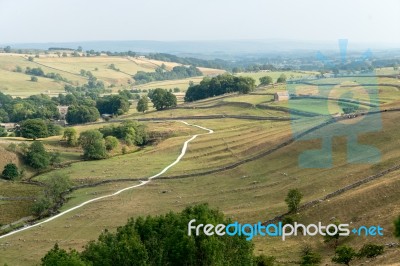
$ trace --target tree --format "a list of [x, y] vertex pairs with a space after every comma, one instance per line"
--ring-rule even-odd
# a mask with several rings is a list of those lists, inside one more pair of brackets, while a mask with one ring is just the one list
[[384, 253], [384, 246], [382, 245], [378, 245], [370, 243], [366, 244], [364, 244], [362, 248], [359, 251], [357, 255], [359, 257], [374, 258]]
[[272, 266], [276, 265], [276, 258], [274, 256], [258, 255], [260, 256], [256, 256], [254, 260], [254, 265], [257, 266]]
[[277, 83], [286, 83], [287, 78], [285, 74], [282, 73], [278, 79], [277, 78]]
[[63, 139], [66, 140], [68, 146], [74, 147], [78, 145], [78, 141], [77, 134], [76, 130], [73, 128], [67, 128], [64, 130]]
[[9, 180], [14, 180], [19, 177], [20, 173], [19, 174], [18, 167], [13, 163], [8, 163], [7, 166], [6, 164], [2, 173], [2, 178]]
[[90, 264], [84, 262], [80, 257], [78, 252], [74, 250], [67, 252], [64, 250], [59, 248], [58, 244], [56, 243], [54, 247], [41, 259], [41, 265], [44, 266], [68, 266], [66, 265], [75, 266], [86, 266]]
[[321, 255], [312, 250], [312, 248], [308, 245], [307, 245], [302, 249], [301, 256], [301, 260], [300, 265], [309, 266], [315, 265], [319, 265], [320, 264], [322, 259]]
[[167, 108], [174, 107], [177, 105], [177, 101], [176, 96], [172, 93], [164, 89], [158, 88], [154, 90], [147, 96], [151, 99], [154, 107], [157, 110], [162, 110]]
[[287, 202], [288, 208], [290, 213], [297, 212], [300, 205], [301, 200], [303, 196], [301, 192], [297, 189], [290, 189], [288, 193], [286, 198], [285, 199], [286, 204]]
[[143, 112], [143, 113], [148, 110], [148, 97], [146, 96], [142, 96], [139, 101], [138, 100], [137, 106], [136, 108], [138, 112]]
[[30, 81], [34, 82], [38, 82], [38, 78], [35, 76], [31, 76], [31, 77]]
[[103, 135], [100, 131], [96, 130], [89, 130], [81, 133], [79, 138], [79, 142], [82, 147], [84, 151], [84, 155], [83, 155], [85, 159], [95, 159], [93, 160], [103, 159], [107, 157], [105, 144], [105, 140], [103, 139]]
[[46, 186], [45, 193], [46, 196], [54, 202], [55, 202], [59, 201], [62, 197], [62, 193], [66, 192], [71, 186], [71, 182], [69, 177], [67, 175], [59, 173], [56, 173], [52, 175], [45, 181]]
[[35, 199], [34, 204], [33, 204], [31, 209], [33, 214], [39, 217], [45, 214], [46, 214], [53, 204], [52, 200], [43, 194], [44, 195], [42, 195]]
[[3, 49], [5, 53], [11, 53], [11, 47], [9, 46], [5, 46], [7, 47], [3, 47], [5, 48]]
[[335, 252], [335, 256], [332, 259], [333, 262], [341, 264], [349, 265], [350, 262], [355, 258], [357, 254], [354, 249], [348, 246], [344, 245], [336, 248]]
[[53, 166], [57, 166], [61, 164], [61, 153], [59, 152], [54, 152], [50, 153], [50, 165]]
[[118, 146], [119, 142], [117, 138], [113, 136], [107, 136], [105, 139], [105, 146], [107, 151], [111, 151], [115, 149]]
[[400, 215], [394, 222], [395, 227], [395, 231], [394, 233], [395, 237], [400, 238]]
[[4, 129], [6, 128], [0, 127], [0, 137], [7, 137], [8, 134], [6, 130]]
[[41, 119], [30, 119], [23, 121], [20, 125], [20, 133], [22, 137], [31, 139], [35, 140], [38, 138], [44, 138], [49, 136], [48, 131], [48, 129], [46, 123]]
[[264, 76], [259, 78], [260, 84], [261, 85], [268, 85], [272, 83], [273, 83], [273, 81], [272, 77], [268, 76]]
[[35, 169], [39, 170], [44, 169], [48, 167], [50, 163], [50, 157], [49, 153], [45, 150], [44, 145], [39, 141], [34, 141], [30, 146], [25, 156], [25, 159], [28, 165]]
[[41, 195], [36, 199], [34, 205], [33, 203], [32, 210], [33, 214], [39, 217], [48, 215], [54, 205], [60, 202], [63, 198], [62, 196], [64, 192], [68, 191], [71, 186], [71, 182], [68, 176], [60, 173], [56, 173], [45, 180], [44, 185], [45, 183], [45, 188], [42, 195]]
[[[335, 232], [335, 228], [331, 227], [331, 231], [327, 230], [325, 230], [331, 234], [326, 233], [324, 237], [324, 242], [327, 243], [333, 241], [334, 241], [334, 247], [335, 249], [338, 245], [339, 243], [339, 239], [343, 236], [340, 235], [339, 229], [338, 231], [337, 229], [335, 234], [332, 234]], [[332, 224], [335, 224], [336, 228], [339, 226], [340, 222], [341, 221], [336, 221]]]

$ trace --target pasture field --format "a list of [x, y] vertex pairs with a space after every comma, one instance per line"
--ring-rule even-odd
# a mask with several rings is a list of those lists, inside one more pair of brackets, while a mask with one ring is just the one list
[[[47, 224], [8, 238], [9, 245], [0, 250], [2, 262], [26, 264], [36, 261], [57, 241], [64, 248], [75, 248], [80, 249], [87, 240], [94, 239], [105, 228], [114, 229], [125, 222], [129, 217], [141, 215], [152, 215], [173, 210], [178, 211], [191, 204], [207, 202], [212, 206], [223, 210], [226, 216], [243, 223], [262, 221], [287, 211], [284, 198], [289, 188], [299, 188], [304, 194], [304, 202], [316, 199], [365, 177], [379, 172], [396, 164], [400, 156], [395, 126], [390, 121], [400, 118], [398, 113], [383, 113], [384, 133], [368, 133], [360, 137], [360, 143], [372, 144], [380, 148], [383, 155], [382, 162], [372, 167], [368, 165], [351, 165], [346, 163], [346, 138], [334, 138], [334, 169], [302, 169], [298, 167], [297, 157], [301, 151], [314, 147], [318, 140], [296, 142], [272, 154], [239, 166], [233, 169], [211, 174], [178, 179], [156, 180], [147, 185], [98, 202], [92, 203]], [[398, 200], [396, 187], [398, 182], [391, 174], [378, 180], [380, 189], [372, 189], [375, 181], [316, 206], [300, 213], [300, 221], [313, 222], [320, 218], [325, 222], [335, 216], [341, 220], [361, 224], [376, 223], [376, 217], [372, 214], [383, 213], [381, 225], [390, 229], [389, 221], [393, 220], [397, 214], [392, 211]], [[290, 239], [286, 242], [273, 238], [257, 238], [255, 239], [256, 253], [273, 254], [278, 257], [278, 261], [286, 262], [297, 255], [305, 242], [313, 244], [321, 253], [331, 256], [333, 252], [330, 246], [322, 243], [322, 238], [312, 238], [302, 237]], [[212, 135], [203, 135], [193, 142], [182, 167], [191, 163], [190, 170], [199, 166], [199, 160], [213, 160], [213, 156], [228, 158], [223, 138]], [[216, 134], [236, 135], [236, 141], [244, 151], [249, 147], [263, 151], [271, 147], [266, 143], [248, 141], [255, 137], [250, 132], [236, 133], [252, 125], [238, 121], [229, 121], [222, 123], [210, 120], [195, 123], [211, 128], [215, 126]], [[90, 188], [73, 192], [70, 196], [75, 203], [120, 187], [121, 183], [115, 183], [98, 188]], [[360, 200], [371, 210], [366, 215], [356, 214]], [[181, 165], [170, 169], [166, 175], [171, 176], [182, 173]], [[351, 236], [346, 243], [358, 246], [362, 242]], [[379, 242], [391, 242], [395, 241], [391, 235], [385, 235]], [[385, 197], [387, 204], [382, 205], [375, 200]], [[389, 256], [398, 257], [398, 252], [388, 252]], [[14, 256], [23, 249], [27, 251], [21, 256]], [[351, 199], [357, 194], [360, 199]], [[287, 134], [287, 130], [277, 135]], [[331, 130], [327, 127], [320, 130]]]
[[300, 79], [311, 77], [315, 77], [315, 75], [319, 73], [318, 72], [308, 71], [272, 71], [268, 72], [246, 72], [235, 74], [237, 76], [242, 76], [255, 78], [257, 86], [259, 83], [259, 78], [266, 76], [268, 76], [272, 77], [274, 83], [275, 83], [281, 74], [285, 74], [287, 78], [288, 79], [293, 78], [298, 79], [302, 78]]
[[160, 88], [166, 89], [170, 89], [179, 88], [181, 92], [185, 92], [189, 86], [190, 81], [192, 81], [196, 84], [200, 83], [200, 81], [204, 78], [202, 77], [191, 77], [191, 78], [176, 80], [169, 80], [146, 83], [146, 84], [135, 85], [134, 88], [141, 89], [142, 91], [145, 90]]
[[[259, 104], [287, 107], [288, 102], [271, 102], [273, 95], [265, 94], [285, 90], [285, 85], [259, 87], [253, 94], [245, 95], [231, 94], [180, 105], [175, 109], [140, 114], [132, 110], [129, 114], [116, 118], [124, 119], [189, 117], [184, 121], [215, 130], [213, 134], [201, 135], [189, 144], [187, 152], [180, 162], [162, 175], [163, 179], [156, 179], [145, 185], [106, 199], [94, 202], [43, 225], [0, 240], [0, 264], [32, 265], [39, 262], [40, 258], [58, 242], [61, 247], [80, 250], [88, 241], [96, 239], [104, 229], [114, 230], [132, 217], [161, 214], [170, 211], [179, 211], [188, 206], [206, 202], [224, 212], [227, 217], [242, 223], [253, 223], [270, 219], [288, 211], [284, 199], [289, 189], [298, 188], [304, 195], [302, 202], [315, 200], [346, 186], [399, 164], [400, 156], [400, 142], [397, 135], [400, 112], [386, 112], [372, 117], [382, 119], [383, 127], [380, 132], [371, 132], [358, 135], [359, 143], [377, 147], [382, 153], [381, 161], [375, 164], [348, 164], [347, 159], [347, 140], [344, 135], [332, 138], [333, 156], [333, 167], [325, 169], [299, 168], [298, 156], [304, 151], [321, 146], [321, 139], [289, 142], [292, 137], [292, 123], [305, 130], [324, 121], [325, 117], [303, 118], [294, 122], [287, 121], [253, 120], [227, 118], [215, 119], [191, 119], [190, 116], [213, 115], [241, 115], [289, 117], [287, 112], [259, 108]], [[76, 185], [93, 185], [98, 181], [110, 180], [110, 183], [75, 190], [67, 196], [68, 200], [60, 210], [65, 210], [87, 200], [112, 193], [127, 186], [138, 184], [138, 180], [156, 174], [176, 159], [182, 148], [183, 143], [193, 135], [207, 133], [203, 130], [175, 121], [144, 122], [152, 133], [160, 138], [153, 145], [134, 150], [130, 153], [98, 161], [81, 161], [73, 163], [67, 167], [35, 176], [34, 180], [43, 181], [56, 172], [66, 173]], [[396, 241], [390, 233], [393, 227], [392, 222], [399, 213], [399, 170], [384, 176], [299, 212], [298, 217], [300, 223], [329, 223], [333, 217], [355, 225], [375, 225], [379, 223], [389, 233], [370, 241], [383, 244]], [[280, 239], [255, 237], [254, 241], [256, 254], [274, 255], [282, 265], [291, 265], [299, 257], [302, 246], [308, 243], [324, 256], [324, 263], [329, 264], [334, 252], [332, 247], [323, 242], [322, 237], [294, 237], [284, 242]], [[0, 209], [8, 213], [0, 223], [6, 224], [30, 215], [29, 208], [31, 201], [12, 202], [17, 210], [16, 215], [10, 212], [10, 202], [0, 200]], [[59, 142], [60, 136], [42, 140], [48, 149], [61, 152], [64, 161], [78, 161], [81, 152], [79, 148], [64, 148]], [[0, 182], [0, 192], [4, 188], [21, 197], [34, 197], [41, 189], [37, 187], [20, 183]], [[298, 110], [326, 114], [326, 101], [308, 99], [290, 107]], [[388, 101], [386, 106], [398, 107], [400, 95], [395, 87], [382, 87], [379, 92]], [[376, 260], [379, 264], [397, 262], [400, 257], [398, 249], [387, 249], [385, 256]], [[357, 248], [366, 242], [366, 238], [352, 236], [342, 241]], [[112, 121], [108, 122], [76, 126], [78, 132], [117, 123]], [[316, 130], [319, 135], [327, 135], [335, 129], [332, 124]], [[286, 142], [284, 146], [266, 155], [260, 156]], [[224, 169], [237, 162], [243, 162], [232, 168]], [[3, 139], [3, 147], [12, 139]], [[132, 179], [126, 182], [118, 181], [125, 178]]]
[[[58, 57], [53, 54], [47, 55], [40, 55], [32, 61], [28, 61], [28, 55], [10, 54], [0, 54], [0, 91], [13, 96], [26, 97], [36, 94], [46, 94], [54, 96], [64, 92], [64, 87], [67, 83], [42, 77], [39, 77], [38, 82], [30, 82], [30, 76], [24, 73], [27, 67], [34, 68], [41, 67], [45, 73], [57, 73], [68, 80], [74, 85], [81, 85], [87, 83], [87, 78], [80, 75], [80, 70], [90, 71], [95, 77], [104, 82], [106, 86], [111, 88], [112, 92], [116, 93], [119, 89], [125, 89], [138, 88], [144, 90], [158, 88], [171, 89], [178, 88], [182, 91], [186, 91], [190, 82], [199, 83], [203, 77], [195, 77], [187, 79], [155, 82], [134, 86], [132, 76], [139, 71], [152, 72], [163, 64], [170, 70], [179, 64], [175, 63], [129, 57], [107, 56], [85, 57]], [[213, 75], [226, 72], [218, 69], [200, 68], [204, 75]], [[15, 72], [17, 66], [22, 68], [22, 73]], [[112, 63], [119, 71], [110, 68]]]

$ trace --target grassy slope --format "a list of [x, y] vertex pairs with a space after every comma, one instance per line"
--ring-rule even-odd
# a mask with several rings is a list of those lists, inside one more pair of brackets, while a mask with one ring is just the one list
[[[56, 82], [52, 79], [40, 78], [38, 82], [30, 82], [30, 76], [23, 73], [12, 72], [19, 66], [25, 70], [27, 66], [32, 68], [41, 67], [45, 73], [54, 72], [69, 80], [75, 84], [83, 84], [87, 82], [85, 78], [80, 76], [80, 69], [91, 71], [94, 76], [103, 81], [108, 86], [112, 85], [116, 87], [112, 90], [115, 92], [120, 89], [124, 89], [132, 87], [131, 82], [133, 82], [132, 75], [136, 74], [138, 71], [153, 72], [155, 68], [165, 64], [168, 70], [180, 64], [153, 60], [122, 57], [110, 57], [106, 56], [92, 57], [57, 57], [53, 55], [41, 55], [40, 58], [35, 58], [34, 62], [30, 62], [22, 55], [0, 54], [0, 91], [7, 94], [14, 96], [26, 97], [34, 94], [47, 93], [51, 95], [56, 95], [64, 90], [65, 82]], [[156, 82], [135, 86], [141, 89], [149, 89], [160, 88], [171, 89], [178, 88], [182, 91], [185, 91], [189, 85], [189, 80], [198, 83], [201, 81], [202, 77], [193, 77], [195, 78]], [[204, 75], [212, 75], [225, 72], [217, 69], [201, 68]], [[112, 70], [108, 67], [112, 64], [121, 71]]]
[[[350, 166], [346, 161], [345, 138], [334, 138], [334, 169], [303, 169], [298, 167], [297, 158], [300, 152], [319, 145], [319, 140], [297, 142], [270, 155], [230, 170], [214, 174], [183, 179], [165, 180], [157, 180], [141, 188], [126, 192], [116, 197], [91, 204], [41, 227], [27, 231], [0, 241], [0, 244], [10, 243], [0, 250], [0, 263], [31, 264], [35, 262], [58, 241], [62, 247], [80, 248], [87, 241], [95, 238], [105, 228], [114, 229], [133, 216], [163, 213], [169, 210], [179, 210], [191, 204], [202, 202], [209, 202], [211, 206], [220, 208], [227, 216], [242, 222], [253, 222], [270, 218], [285, 211], [284, 196], [290, 188], [299, 188], [304, 194], [304, 201], [313, 200], [370, 175], [377, 173], [397, 163], [400, 157], [397, 124], [392, 122], [400, 119], [400, 113], [384, 113], [382, 116], [384, 124], [383, 131], [359, 136], [362, 143], [376, 145], [383, 153], [382, 162], [372, 166], [363, 164]], [[167, 176], [219, 167], [266, 150], [290, 136], [290, 124], [283, 122], [259, 122], [228, 119], [221, 120], [206, 120], [193, 122], [216, 130], [216, 134], [201, 136], [190, 144], [188, 152], [182, 162], [168, 171]], [[393, 242], [390, 224], [398, 212], [398, 183], [396, 179], [396, 172], [317, 206], [301, 214], [301, 221], [307, 222], [328, 221], [333, 215], [345, 222], [355, 222], [369, 225], [379, 223], [388, 229], [388, 234], [376, 241], [383, 243]], [[80, 163], [61, 171], [67, 171], [77, 181], [81, 177], [113, 178], [125, 175], [132, 177], [148, 176], [177, 157], [182, 143], [190, 133], [202, 131], [190, 129], [181, 136], [162, 142], [155, 148], [100, 162]], [[321, 238], [310, 239], [301, 237], [284, 242], [276, 239], [255, 239], [257, 253], [272, 254], [276, 255], [280, 261], [296, 260], [300, 249], [304, 242], [312, 243], [326, 256], [332, 256], [332, 249], [321, 243]], [[113, 183], [104, 186], [77, 191], [71, 194], [71, 200], [64, 208], [71, 206], [86, 199], [128, 185], [120, 183]], [[250, 95], [201, 101], [200, 105], [213, 105], [221, 101], [232, 102], [248, 101], [254, 103], [263, 102], [267, 97]], [[168, 117], [176, 112], [188, 115], [188, 110], [179, 109], [157, 113], [157, 115]], [[395, 252], [388, 252], [386, 262], [399, 260], [400, 254]], [[184, 127], [177, 128], [177, 122], [159, 126], [182, 131]], [[362, 245], [362, 239], [350, 238], [349, 243], [356, 246]], [[360, 201], [365, 204], [361, 207], [353, 204]], [[245, 107], [241, 112], [249, 112]], [[377, 221], [376, 215], [381, 215]]]
[[[395, 126], [389, 122], [399, 118], [399, 114], [388, 113], [383, 116], [386, 130], [380, 134], [367, 134], [360, 139], [364, 143], [372, 142], [383, 151], [383, 162], [373, 167], [366, 165], [348, 165], [345, 160], [345, 140], [341, 138], [335, 139], [334, 144], [335, 168], [323, 170], [319, 169], [302, 169], [297, 167], [297, 155], [312, 144], [315, 146], [318, 141], [298, 142], [271, 155], [231, 170], [215, 174], [178, 180], [160, 180], [138, 189], [124, 193], [119, 196], [86, 206], [82, 209], [44, 226], [6, 239], [15, 245], [6, 248], [3, 261], [9, 261], [17, 252], [38, 240], [35, 250], [19, 257], [18, 262], [23, 263], [23, 259], [34, 258], [49, 248], [57, 239], [62, 246], [79, 248], [87, 240], [95, 238], [102, 228], [113, 228], [124, 223], [128, 217], [148, 214], [163, 213], [169, 210], [178, 210], [190, 204], [208, 201], [212, 206], [221, 208], [229, 217], [244, 222], [252, 222], [269, 218], [285, 211], [284, 197], [288, 189], [298, 187], [303, 191], [306, 201], [317, 198], [371, 174], [378, 172], [395, 163], [400, 157], [398, 150], [400, 144], [396, 139]], [[193, 158], [193, 154], [200, 155], [202, 150], [213, 148], [219, 150], [220, 162], [232, 156], [224, 153], [224, 138], [216, 138], [213, 134], [201, 137], [190, 145], [187, 161], [171, 169], [170, 175], [180, 173], [186, 164], [192, 164], [187, 168], [195, 169], [199, 164], [199, 160], [211, 159], [208, 154]], [[269, 254], [276, 254], [281, 261], [288, 257], [295, 259], [304, 240], [316, 244], [320, 241], [301, 238], [283, 243], [275, 239], [256, 239], [257, 251]], [[201, 121], [201, 125], [217, 128], [217, 132], [226, 133], [237, 130], [236, 134], [240, 135], [241, 122], [219, 123], [219, 127], [215, 121]], [[396, 189], [390, 189], [387, 195], [393, 204], [380, 206], [379, 213], [391, 213], [381, 224], [389, 224], [396, 214], [390, 211], [391, 206], [397, 202]], [[335, 216], [344, 221], [352, 221], [354, 215], [347, 209], [338, 213], [335, 206], [331, 211], [319, 212], [322, 218]], [[375, 199], [369, 190], [364, 196], [367, 206], [376, 206]], [[304, 222], [319, 221], [319, 217], [313, 214], [308, 215], [304, 214]], [[165, 153], [178, 153], [179, 142], [173, 145], [176, 150], [168, 148]], [[255, 142], [254, 146], [260, 150], [267, 148], [269, 144], [259, 145]], [[239, 142], [244, 148], [252, 144], [247, 142], [242, 138]], [[393, 237], [389, 235], [379, 241], [384, 242], [393, 241]], [[360, 215], [358, 222], [367, 224], [372, 220], [364, 220]], [[322, 252], [329, 254], [329, 248], [321, 247]], [[18, 238], [25, 240], [27, 244], [19, 244]], [[88, 189], [86, 193], [92, 193], [98, 189]], [[359, 244], [358, 240], [353, 239], [351, 243]], [[117, 183], [109, 186], [121, 186]], [[72, 194], [73, 198], [80, 195]]]

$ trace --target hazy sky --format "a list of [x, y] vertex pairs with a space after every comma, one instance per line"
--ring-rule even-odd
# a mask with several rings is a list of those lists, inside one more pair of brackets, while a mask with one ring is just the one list
[[106, 40], [197, 40], [262, 39], [317, 40], [330, 41], [345, 37], [354, 42], [400, 43], [400, 0], [250, 0], [114, 0], [110, 1], [100, 0], [0, 0], [0, 43], [31, 42], [56, 42]]

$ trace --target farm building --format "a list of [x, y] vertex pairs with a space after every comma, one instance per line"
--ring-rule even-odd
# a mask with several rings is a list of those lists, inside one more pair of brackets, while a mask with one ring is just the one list
[[2, 127], [7, 131], [12, 131], [19, 127], [20, 126], [16, 123], [0, 123], [0, 127]]
[[274, 101], [284, 101], [289, 100], [290, 97], [289, 96], [288, 92], [284, 91], [286, 92], [276, 92], [274, 95]]
[[69, 106], [58, 106], [58, 110], [60, 115], [60, 120], [65, 120], [66, 118], [66, 114], [67, 116]]

